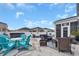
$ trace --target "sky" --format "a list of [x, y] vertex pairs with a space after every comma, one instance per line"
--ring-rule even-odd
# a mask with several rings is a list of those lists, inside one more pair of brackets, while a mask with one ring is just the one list
[[53, 29], [55, 25], [54, 26], [54, 21], [59, 20], [64, 18], [73, 17], [71, 16], [76, 16], [76, 4], [74, 3], [25, 3], [27, 4], [23, 3], [0, 3], [0, 22], [3, 22], [7, 24], [9, 29], [17, 29], [23, 27], [27, 27], [32, 28], [36, 27], [49, 28]]

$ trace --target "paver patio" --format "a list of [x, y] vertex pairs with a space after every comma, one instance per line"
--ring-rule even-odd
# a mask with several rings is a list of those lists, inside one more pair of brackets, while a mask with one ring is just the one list
[[30, 50], [23, 50], [19, 52], [17, 51], [19, 50], [15, 49], [8, 53], [7, 56], [71, 56], [71, 54], [70, 53], [60, 52], [57, 50], [47, 47], [40, 47], [40, 49], [36, 50], [35, 48], [35, 50], [31, 48]]

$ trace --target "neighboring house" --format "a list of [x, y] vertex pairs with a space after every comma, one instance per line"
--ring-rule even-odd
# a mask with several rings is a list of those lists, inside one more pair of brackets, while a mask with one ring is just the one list
[[0, 22], [0, 34], [2, 34], [8, 31], [8, 25], [6, 23]]
[[31, 32], [34, 34], [39, 36], [42, 35], [54, 36], [54, 30], [46, 28], [44, 28], [36, 27], [36, 31], [35, 32]]
[[9, 32], [7, 32], [7, 33], [10, 38], [14, 38], [19, 37], [22, 35], [20, 34], [25, 34], [25, 31], [21, 31], [15, 30], [9, 30]]
[[5, 33], [9, 35], [8, 36], [12, 38], [15, 37], [20, 37], [22, 33], [23, 34], [27, 34], [25, 35], [32, 34], [36, 36], [45, 35], [46, 35], [46, 34], [50, 36], [54, 36], [54, 31], [52, 29], [44, 28], [37, 27], [33, 28], [28, 28], [24, 27], [19, 29], [14, 30], [10, 30], [8, 29], [8, 25], [4, 23], [0, 22], [0, 32], [1, 34]]
[[46, 28], [44, 28], [44, 30], [48, 36], [50, 36], [54, 37], [55, 35], [55, 34], [54, 30]]
[[8, 31], [8, 35], [12, 38], [20, 37], [22, 33], [23, 34], [27, 34], [26, 35], [30, 34], [29, 30], [31, 29], [27, 28], [19, 28], [21, 29], [14, 30], [10, 30]]

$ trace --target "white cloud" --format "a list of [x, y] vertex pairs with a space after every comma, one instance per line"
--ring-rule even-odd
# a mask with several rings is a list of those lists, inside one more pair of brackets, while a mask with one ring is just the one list
[[63, 17], [61, 18], [66, 18], [70, 15], [67, 14], [65, 14], [61, 16]]
[[47, 23], [47, 20], [41, 20], [40, 22], [43, 24]]
[[36, 5], [40, 6], [44, 4], [45, 3], [39, 3]]
[[16, 12], [16, 18], [18, 18], [23, 15], [24, 15], [24, 12]]
[[5, 6], [10, 9], [14, 9], [15, 8], [13, 4], [11, 3], [6, 3]]
[[31, 21], [29, 21], [25, 23], [29, 23], [26, 25], [29, 27], [33, 27], [33, 22]]
[[[61, 14], [58, 14], [56, 17], [56, 19], [61, 19], [70, 17], [69, 11], [71, 13], [74, 11], [75, 11], [75, 7], [76, 7], [74, 3], [74, 5], [72, 4], [66, 4], [65, 9], [65, 13]], [[70, 15], [72, 16], [76, 16], [76, 13], [74, 13]]]
[[48, 5], [50, 6], [50, 7], [58, 5], [60, 3], [52, 3]]
[[46, 20], [42, 20], [38, 21], [40, 20], [36, 21], [30, 20], [25, 19], [24, 22], [24, 26], [31, 28], [36, 27], [47, 27], [52, 28], [52, 23], [53, 25], [52, 21]]
[[60, 4], [58, 3], [53, 3], [49, 4], [49, 9], [52, 9], [53, 6], [56, 6]]
[[66, 14], [61, 14], [63, 15], [59, 14], [56, 16], [56, 19], [61, 19], [66, 18], [70, 15]]
[[65, 6], [65, 12], [70, 12], [74, 10], [76, 6], [71, 4], [72, 5], [68, 4]]
[[34, 22], [31, 20], [26, 20], [25, 18], [24, 22], [24, 26], [29, 27], [30, 28], [34, 26]]
[[74, 13], [73, 16], [76, 16], [77, 14], [78, 13]]
[[35, 7], [36, 6], [30, 5], [28, 5], [25, 7], [31, 9]]
[[14, 30], [15, 29], [10, 26], [8, 26], [9, 31], [10, 30]]
[[17, 7], [21, 9], [25, 9], [29, 11], [35, 9], [35, 6], [30, 4], [20, 3], [16, 4]]
[[27, 6], [23, 3], [17, 3], [16, 6], [19, 7], [25, 7]]

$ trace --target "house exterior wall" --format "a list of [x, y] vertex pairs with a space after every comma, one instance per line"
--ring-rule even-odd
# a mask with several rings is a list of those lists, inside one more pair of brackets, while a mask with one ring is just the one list
[[[78, 22], [78, 18], [79, 18], [78, 16], [74, 17], [62, 20], [55, 22], [55, 25], [61, 24], [61, 34], [60, 34], [62, 38], [63, 36], [63, 28], [66, 28], [64, 27], [68, 28], [67, 32], [68, 30], [68, 35], [66, 36], [70, 37], [71, 33], [71, 29], [72, 29], [71, 27], [71, 23]], [[75, 25], [74, 29], [76, 26], [78, 27], [78, 24], [73, 24]], [[65, 24], [70, 23], [67, 25]], [[76, 29], [78, 30], [78, 28]], [[63, 26], [63, 24], [64, 24], [64, 25]], [[57, 30], [57, 29], [56, 28], [56, 30]], [[57, 34], [56, 35], [57, 37]]]

